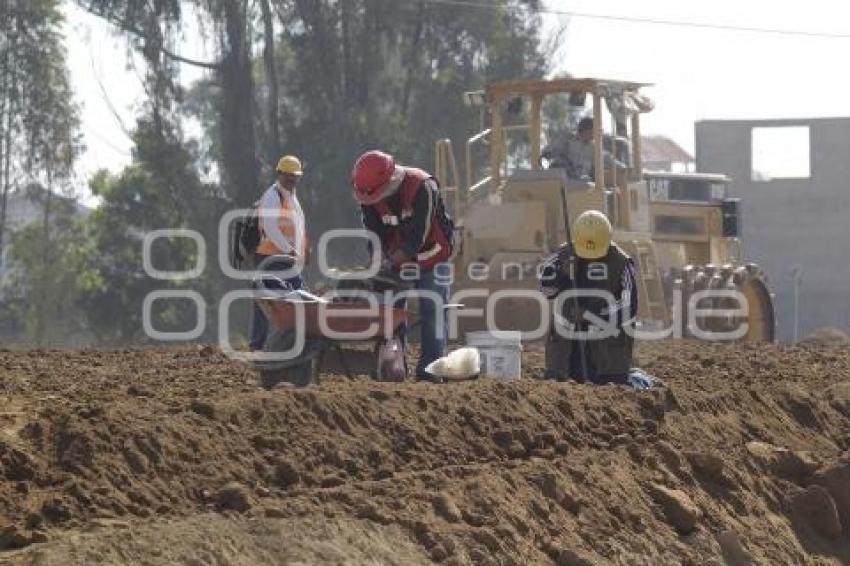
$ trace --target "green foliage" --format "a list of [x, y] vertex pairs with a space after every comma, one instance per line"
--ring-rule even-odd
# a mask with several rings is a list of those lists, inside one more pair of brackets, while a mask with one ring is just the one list
[[[219, 171], [223, 189], [233, 203], [244, 207], [255, 200], [262, 184], [258, 177], [270, 181], [277, 156], [270, 145], [304, 157], [309, 167], [301, 195], [315, 232], [356, 223], [356, 212], [349, 194], [348, 175], [355, 157], [364, 150], [378, 146], [397, 155], [402, 162], [431, 168], [435, 139], [449, 137], [457, 149], [478, 126], [478, 113], [463, 106], [462, 92], [482, 87], [491, 80], [541, 77], [549, 68], [541, 48], [539, 0], [487, 0], [493, 10], [406, 0], [264, 0], [248, 3], [231, 0], [156, 1], [76, 0], [123, 30], [149, 61], [160, 63], [163, 74], [171, 72], [163, 62], [188, 61], [174, 51], [174, 35], [190, 7], [203, 16], [203, 24], [213, 30], [215, 56], [211, 62], [188, 62], [209, 68], [212, 73], [194, 86], [183, 109], [199, 119], [204, 131], [204, 169]], [[261, 43], [265, 46], [262, 58], [248, 59]]]
[[[150, 291], [168, 286], [142, 274], [141, 241], [151, 229], [187, 227], [200, 231], [210, 243], [208, 265], [216, 264], [217, 221], [226, 208], [245, 206], [257, 199], [262, 177], [270, 184], [278, 153], [295, 153], [304, 159], [307, 170], [300, 194], [314, 242], [325, 229], [358, 225], [357, 209], [350, 195], [349, 173], [357, 154], [378, 147], [395, 154], [400, 162], [431, 169], [435, 139], [450, 137], [457, 151], [478, 127], [479, 111], [463, 106], [462, 92], [481, 88], [491, 80], [540, 77], [548, 70], [540, 40], [539, 0], [489, 0], [496, 9], [479, 9], [407, 0], [161, 0], [77, 0], [78, 4], [117, 26], [149, 64], [145, 83], [149, 100], [134, 136], [135, 148], [132, 164], [119, 174], [98, 173], [89, 184], [102, 203], [86, 222], [84, 239], [68, 253], [77, 264], [76, 289], [91, 327], [102, 341], [120, 342], [140, 340], [142, 300]], [[200, 14], [204, 31], [212, 30], [212, 61], [190, 61], [178, 53], [179, 31], [188, 12]], [[180, 239], [154, 249], [154, 262], [159, 269], [184, 269], [194, 252], [191, 242]], [[184, 98], [176, 78], [177, 64], [193, 64], [211, 71]], [[202, 280], [175, 286], [198, 289], [212, 301], [225, 283], [210, 269]], [[203, 133], [196, 148], [181, 135], [179, 125], [186, 116], [198, 119]], [[177, 307], [158, 314], [159, 327], [187, 327], [185, 313]], [[219, 175], [219, 186], [204, 184], [199, 173]]]
[[448, 136], [457, 150], [478, 127], [478, 112], [463, 106], [462, 92], [481, 88], [492, 80], [541, 77], [547, 68], [540, 50], [538, 2], [491, 2], [515, 9], [485, 10], [415, 2], [396, 2], [373, 0], [340, 1], [295, 2], [284, 14], [286, 25], [280, 41], [285, 67], [282, 74], [285, 150], [301, 154], [310, 165], [302, 199], [311, 215], [312, 227], [317, 230], [356, 223], [355, 208], [349, 193], [348, 174], [358, 153], [376, 146], [392, 153], [402, 162], [430, 169], [434, 161], [433, 150], [435, 140]]
[[68, 190], [60, 184], [69, 180], [73, 172], [73, 164], [80, 151], [78, 110], [73, 102], [73, 94], [65, 63], [65, 54], [61, 35], [62, 17], [59, 0], [9, 0], [0, 4], [0, 186], [3, 192], [0, 219], [0, 248], [5, 219], [5, 203], [9, 192], [17, 186], [39, 183], [52, 192], [58, 189]]
[[[314, 237], [328, 228], [357, 225], [357, 211], [350, 194], [349, 173], [357, 155], [366, 149], [381, 148], [394, 154], [401, 162], [430, 169], [434, 161], [433, 149], [436, 139], [450, 137], [457, 152], [480, 125], [478, 111], [463, 106], [462, 92], [481, 88], [492, 80], [543, 77], [548, 66], [540, 44], [539, 1], [493, 0], [491, 5], [503, 8], [492, 10], [409, 1], [371, 0], [303, 0], [294, 2], [272, 1], [280, 32], [275, 36], [276, 90], [270, 84], [268, 53], [254, 64], [257, 108], [266, 108], [276, 100], [279, 125], [282, 153], [294, 153], [305, 159], [307, 170], [300, 194]], [[198, 118], [206, 134], [205, 158], [226, 168], [225, 148], [237, 134], [220, 122], [218, 110], [227, 87], [214, 79], [199, 82], [188, 92], [186, 110]], [[265, 147], [274, 139], [274, 123], [255, 113], [256, 140]], [[252, 187], [246, 182], [229, 195], [241, 204], [255, 200], [257, 193], [243, 194]], [[271, 181], [276, 156], [260, 150], [264, 176]]]
[[15, 268], [14, 293], [27, 296], [26, 304], [5, 304], [1, 310], [20, 319], [32, 339], [42, 344], [61, 335], [66, 320], [73, 326], [69, 296], [73, 287], [65, 270], [70, 268], [63, 251], [80, 235], [71, 225], [67, 207], [74, 203], [61, 196], [70, 193], [74, 162], [80, 151], [78, 110], [73, 102], [73, 95], [67, 70], [61, 32], [63, 21], [59, 0], [7, 0], [0, 3], [0, 252], [8, 242], [7, 209], [9, 194], [26, 186], [43, 211], [42, 219], [26, 227], [15, 238], [9, 256]]
[[[9, 302], [10, 314], [24, 324], [26, 341], [42, 346], [67, 343], [69, 337], [85, 331], [85, 320], [77, 308], [79, 264], [78, 247], [85, 244], [83, 226], [77, 221], [76, 204], [73, 200], [51, 196], [49, 223], [51, 228], [46, 237], [42, 222], [33, 222], [13, 234], [9, 247], [9, 259], [12, 266], [11, 284], [5, 292], [17, 299]], [[32, 199], [44, 206], [47, 193], [42, 187], [32, 186], [29, 190]]]
[[[142, 305], [145, 296], [152, 291], [169, 287], [198, 289], [209, 293], [209, 279], [196, 283], [158, 281], [147, 276], [143, 270], [142, 244], [145, 234], [153, 230], [167, 228], [192, 228], [214, 238], [217, 213], [214, 187], [202, 183], [197, 176], [194, 161], [185, 144], [172, 130], [160, 131], [149, 121], [140, 120], [134, 136], [135, 147], [133, 163], [116, 176], [102, 170], [90, 181], [91, 191], [103, 201], [86, 222], [87, 240], [74, 251], [81, 264], [76, 282], [87, 319], [99, 340], [108, 343], [120, 343], [145, 340], [142, 330]], [[158, 270], [181, 271], [195, 264], [197, 249], [186, 237], [160, 241], [152, 247], [151, 262]], [[186, 328], [193, 326], [192, 310], [186, 312], [183, 305], [161, 312], [154, 322], [158, 329]]]

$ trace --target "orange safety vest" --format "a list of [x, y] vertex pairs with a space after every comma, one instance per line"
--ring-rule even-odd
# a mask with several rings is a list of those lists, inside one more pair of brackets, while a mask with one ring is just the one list
[[[278, 225], [281, 232], [286, 239], [294, 246], [296, 241], [296, 232], [299, 227], [295, 217], [296, 213], [293, 207], [291, 199], [285, 198], [280, 194], [280, 189], [276, 187], [281, 203], [281, 208], [278, 220]], [[275, 243], [270, 239], [266, 235], [262, 228], [262, 221], [260, 225], [262, 237], [261, 241], [256, 251], [257, 254], [269, 256], [283, 254], [283, 250], [279, 249]], [[297, 252], [300, 257], [304, 257], [307, 247], [307, 240], [305, 226], [303, 221], [300, 227], [300, 245]]]

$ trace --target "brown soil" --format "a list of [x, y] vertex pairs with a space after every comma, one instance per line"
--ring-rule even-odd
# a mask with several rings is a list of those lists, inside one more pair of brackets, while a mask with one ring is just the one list
[[[385, 384], [326, 375], [320, 388], [259, 390], [254, 372], [208, 348], [72, 352], [0, 352], [0, 550], [0, 563], [77, 564], [428, 563], [470, 564], [849, 563], [850, 554], [850, 353], [845, 346], [824, 344], [786, 347], [668, 343], [641, 345], [638, 363], [667, 384], [652, 392], [524, 380], [510, 384], [487, 381], [446, 384]], [[542, 373], [542, 352], [532, 347], [523, 355], [526, 377]]]
[[821, 328], [808, 335], [801, 340], [804, 344], [833, 344], [837, 345], [842, 344], [846, 344], [850, 341], [850, 337], [847, 332], [836, 328]]

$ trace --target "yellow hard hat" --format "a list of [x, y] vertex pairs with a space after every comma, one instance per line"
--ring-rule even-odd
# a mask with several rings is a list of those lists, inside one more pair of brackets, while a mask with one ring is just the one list
[[608, 253], [612, 238], [612, 227], [608, 219], [602, 212], [595, 210], [588, 210], [579, 215], [574, 224], [572, 234], [573, 243], [576, 255], [584, 259], [600, 259]]
[[294, 174], [299, 176], [303, 174], [303, 171], [301, 162], [297, 157], [290, 155], [284, 155], [279, 161], [276, 169], [278, 173]]

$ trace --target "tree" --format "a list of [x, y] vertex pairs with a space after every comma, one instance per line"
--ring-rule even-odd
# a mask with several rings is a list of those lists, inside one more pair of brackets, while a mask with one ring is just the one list
[[275, 39], [274, 18], [269, 0], [260, 0], [263, 28], [263, 59], [265, 75], [264, 82], [267, 91], [266, 98], [267, 118], [266, 127], [267, 137], [266, 135], [267, 161], [272, 162], [281, 156], [280, 107], [280, 90]]
[[[259, 188], [259, 173], [260, 161], [257, 155], [257, 138], [255, 130], [255, 95], [251, 53], [255, 16], [250, 3], [243, 0], [162, 0], [154, 3], [144, 0], [76, 0], [83, 8], [103, 18], [127, 35], [132, 45], [144, 55], [149, 67], [149, 98], [163, 102], [180, 96], [176, 81], [176, 63], [198, 66], [212, 71], [214, 83], [221, 89], [216, 102], [217, 119], [221, 135], [217, 144], [222, 186], [225, 192], [237, 204], [248, 205]], [[191, 6], [201, 10], [212, 23], [215, 34], [216, 60], [209, 62], [193, 60], [177, 53], [174, 45], [186, 8]], [[172, 125], [179, 123], [173, 119]]]
[[62, 16], [58, 0], [9, 0], [0, 4], [0, 185], [2, 192], [0, 199], [0, 250], [3, 242], [7, 196], [15, 187], [37, 182], [50, 191], [70, 178], [74, 161], [80, 150], [78, 131], [78, 111], [73, 102], [73, 95], [68, 77], [61, 35]]
[[[135, 146], [132, 163], [116, 176], [102, 170], [89, 182], [93, 193], [102, 199], [102, 204], [88, 217], [86, 240], [78, 250], [80, 278], [81, 303], [92, 330], [102, 343], [124, 343], [144, 341], [142, 329], [142, 307], [145, 296], [152, 291], [171, 287], [199, 290], [205, 296], [216, 295], [216, 279], [208, 277], [192, 281], [161, 281], [148, 277], [143, 270], [142, 245], [145, 234], [153, 230], [165, 228], [191, 228], [214, 237], [221, 210], [216, 188], [200, 181], [191, 148], [174, 129], [155, 124], [152, 118], [140, 119], [133, 135]], [[192, 241], [182, 238], [162, 242], [152, 249], [152, 263], [159, 270], [182, 271], [195, 264], [197, 251]], [[168, 328], [193, 327], [193, 311], [174, 306], [157, 317]], [[208, 264], [215, 261], [214, 248], [209, 251]]]
[[[279, 153], [294, 153], [304, 158], [308, 167], [301, 198], [311, 218], [311, 231], [320, 232], [332, 227], [356, 225], [356, 211], [349, 194], [348, 177], [355, 157], [365, 149], [381, 147], [397, 155], [401, 161], [429, 168], [433, 162], [433, 145], [437, 138], [449, 137], [459, 149], [477, 126], [477, 113], [463, 106], [462, 92], [483, 87], [489, 80], [542, 77], [549, 67], [540, 43], [539, 1], [491, 1], [492, 10], [440, 5], [417, 1], [363, 0], [271, 0], [260, 2], [258, 21], [262, 21], [262, 59], [254, 62], [255, 108], [265, 108], [262, 116], [255, 112], [256, 139], [267, 148], [276, 146], [280, 136], [280, 151], [260, 151], [263, 169], [270, 177]], [[232, 135], [233, 126], [222, 122], [217, 111], [229, 97], [229, 85], [212, 79], [199, 82], [187, 93], [187, 110], [199, 119], [211, 141], [207, 158], [227, 168], [226, 146]], [[257, 192], [247, 193], [249, 183], [230, 195], [242, 206], [256, 198]], [[279, 33], [269, 24], [267, 6], [277, 17]]]
[[[312, 182], [323, 190], [306, 196], [315, 205], [341, 195], [354, 154], [363, 148], [380, 145], [395, 152], [406, 161], [426, 164], [432, 161], [431, 146], [436, 138], [448, 136], [458, 144], [468, 135], [475, 118], [462, 106], [461, 93], [494, 79], [541, 77], [548, 68], [540, 41], [539, 0], [491, 0], [483, 2], [488, 8], [442, 5], [413, 0], [260, 0], [256, 3], [237, 0], [166, 0], [152, 3], [144, 0], [77, 0], [81, 5], [115, 24], [145, 56], [208, 68], [212, 74], [196, 88], [194, 107], [206, 110], [201, 118], [212, 141], [210, 158], [217, 163], [225, 193], [234, 203], [245, 207], [256, 199], [262, 171], [271, 172], [280, 152], [297, 152], [322, 168], [313, 168]], [[188, 6], [200, 10], [215, 32], [214, 61], [194, 61], [177, 53], [173, 39]], [[352, 222], [352, 215], [337, 208], [322, 226]], [[257, 64], [252, 55], [257, 38], [262, 38], [262, 64]], [[281, 30], [276, 34], [275, 17]]]
[[[53, 238], [50, 232], [55, 193], [70, 194], [74, 162], [80, 150], [78, 112], [74, 104], [66, 66], [61, 34], [62, 17], [58, 0], [10, 0], [0, 5], [0, 191], [0, 254], [7, 229], [6, 220], [8, 197], [13, 189], [24, 185], [40, 187], [43, 195], [39, 241], [43, 242], [37, 259], [45, 272], [55, 263]], [[33, 308], [29, 310], [33, 337], [40, 342], [45, 338], [48, 321], [50, 300], [48, 285], [44, 278], [35, 278], [29, 281]], [[35, 261], [30, 250], [29, 259]], [[27, 233], [33, 235], [31, 226]]]
[[[490, 9], [440, 5], [414, 0], [157, 0], [76, 0], [81, 5], [111, 22], [148, 61], [146, 80], [149, 100], [135, 134], [134, 162], [119, 175], [98, 174], [91, 186], [104, 203], [88, 222], [86, 263], [89, 285], [82, 294], [93, 326], [105, 340], [130, 341], [138, 337], [143, 296], [164, 284], [141, 276], [141, 237], [149, 229], [193, 226], [214, 242], [216, 221], [226, 208], [249, 206], [259, 196], [264, 172], [270, 183], [274, 165], [281, 153], [295, 153], [304, 159], [308, 170], [300, 195], [308, 214], [313, 240], [327, 228], [357, 225], [357, 209], [350, 195], [349, 173], [355, 157], [364, 150], [378, 146], [395, 154], [401, 162], [431, 168], [434, 140], [449, 136], [458, 148], [477, 126], [477, 113], [463, 106], [462, 93], [496, 79], [541, 77], [548, 68], [540, 46], [538, 0], [489, 0]], [[180, 53], [179, 31], [190, 6], [212, 32], [212, 60], [196, 61]], [[210, 71], [185, 94], [179, 86], [178, 65], [197, 65]], [[195, 148], [180, 131], [185, 117], [198, 118], [204, 132]], [[165, 265], [184, 265], [192, 250], [177, 245], [156, 259]], [[226, 283], [213, 275], [197, 283], [212, 290], [206, 297], [213, 297]], [[199, 181], [200, 171], [220, 181], [217, 187]]]
[[[9, 245], [9, 257], [12, 267], [11, 284], [7, 292], [17, 300], [9, 302], [14, 317], [23, 323], [25, 330], [25, 339], [40, 346], [67, 344], [70, 337], [80, 338], [87, 328], [77, 306], [78, 277], [80, 273], [77, 250], [84, 242], [83, 226], [80, 221], [76, 201], [71, 198], [53, 195], [41, 185], [30, 185], [23, 190], [41, 209], [50, 210], [45, 220], [31, 223], [12, 234]], [[50, 227], [49, 231], [44, 230], [45, 221]], [[47, 201], [51, 200], [49, 208]]]

